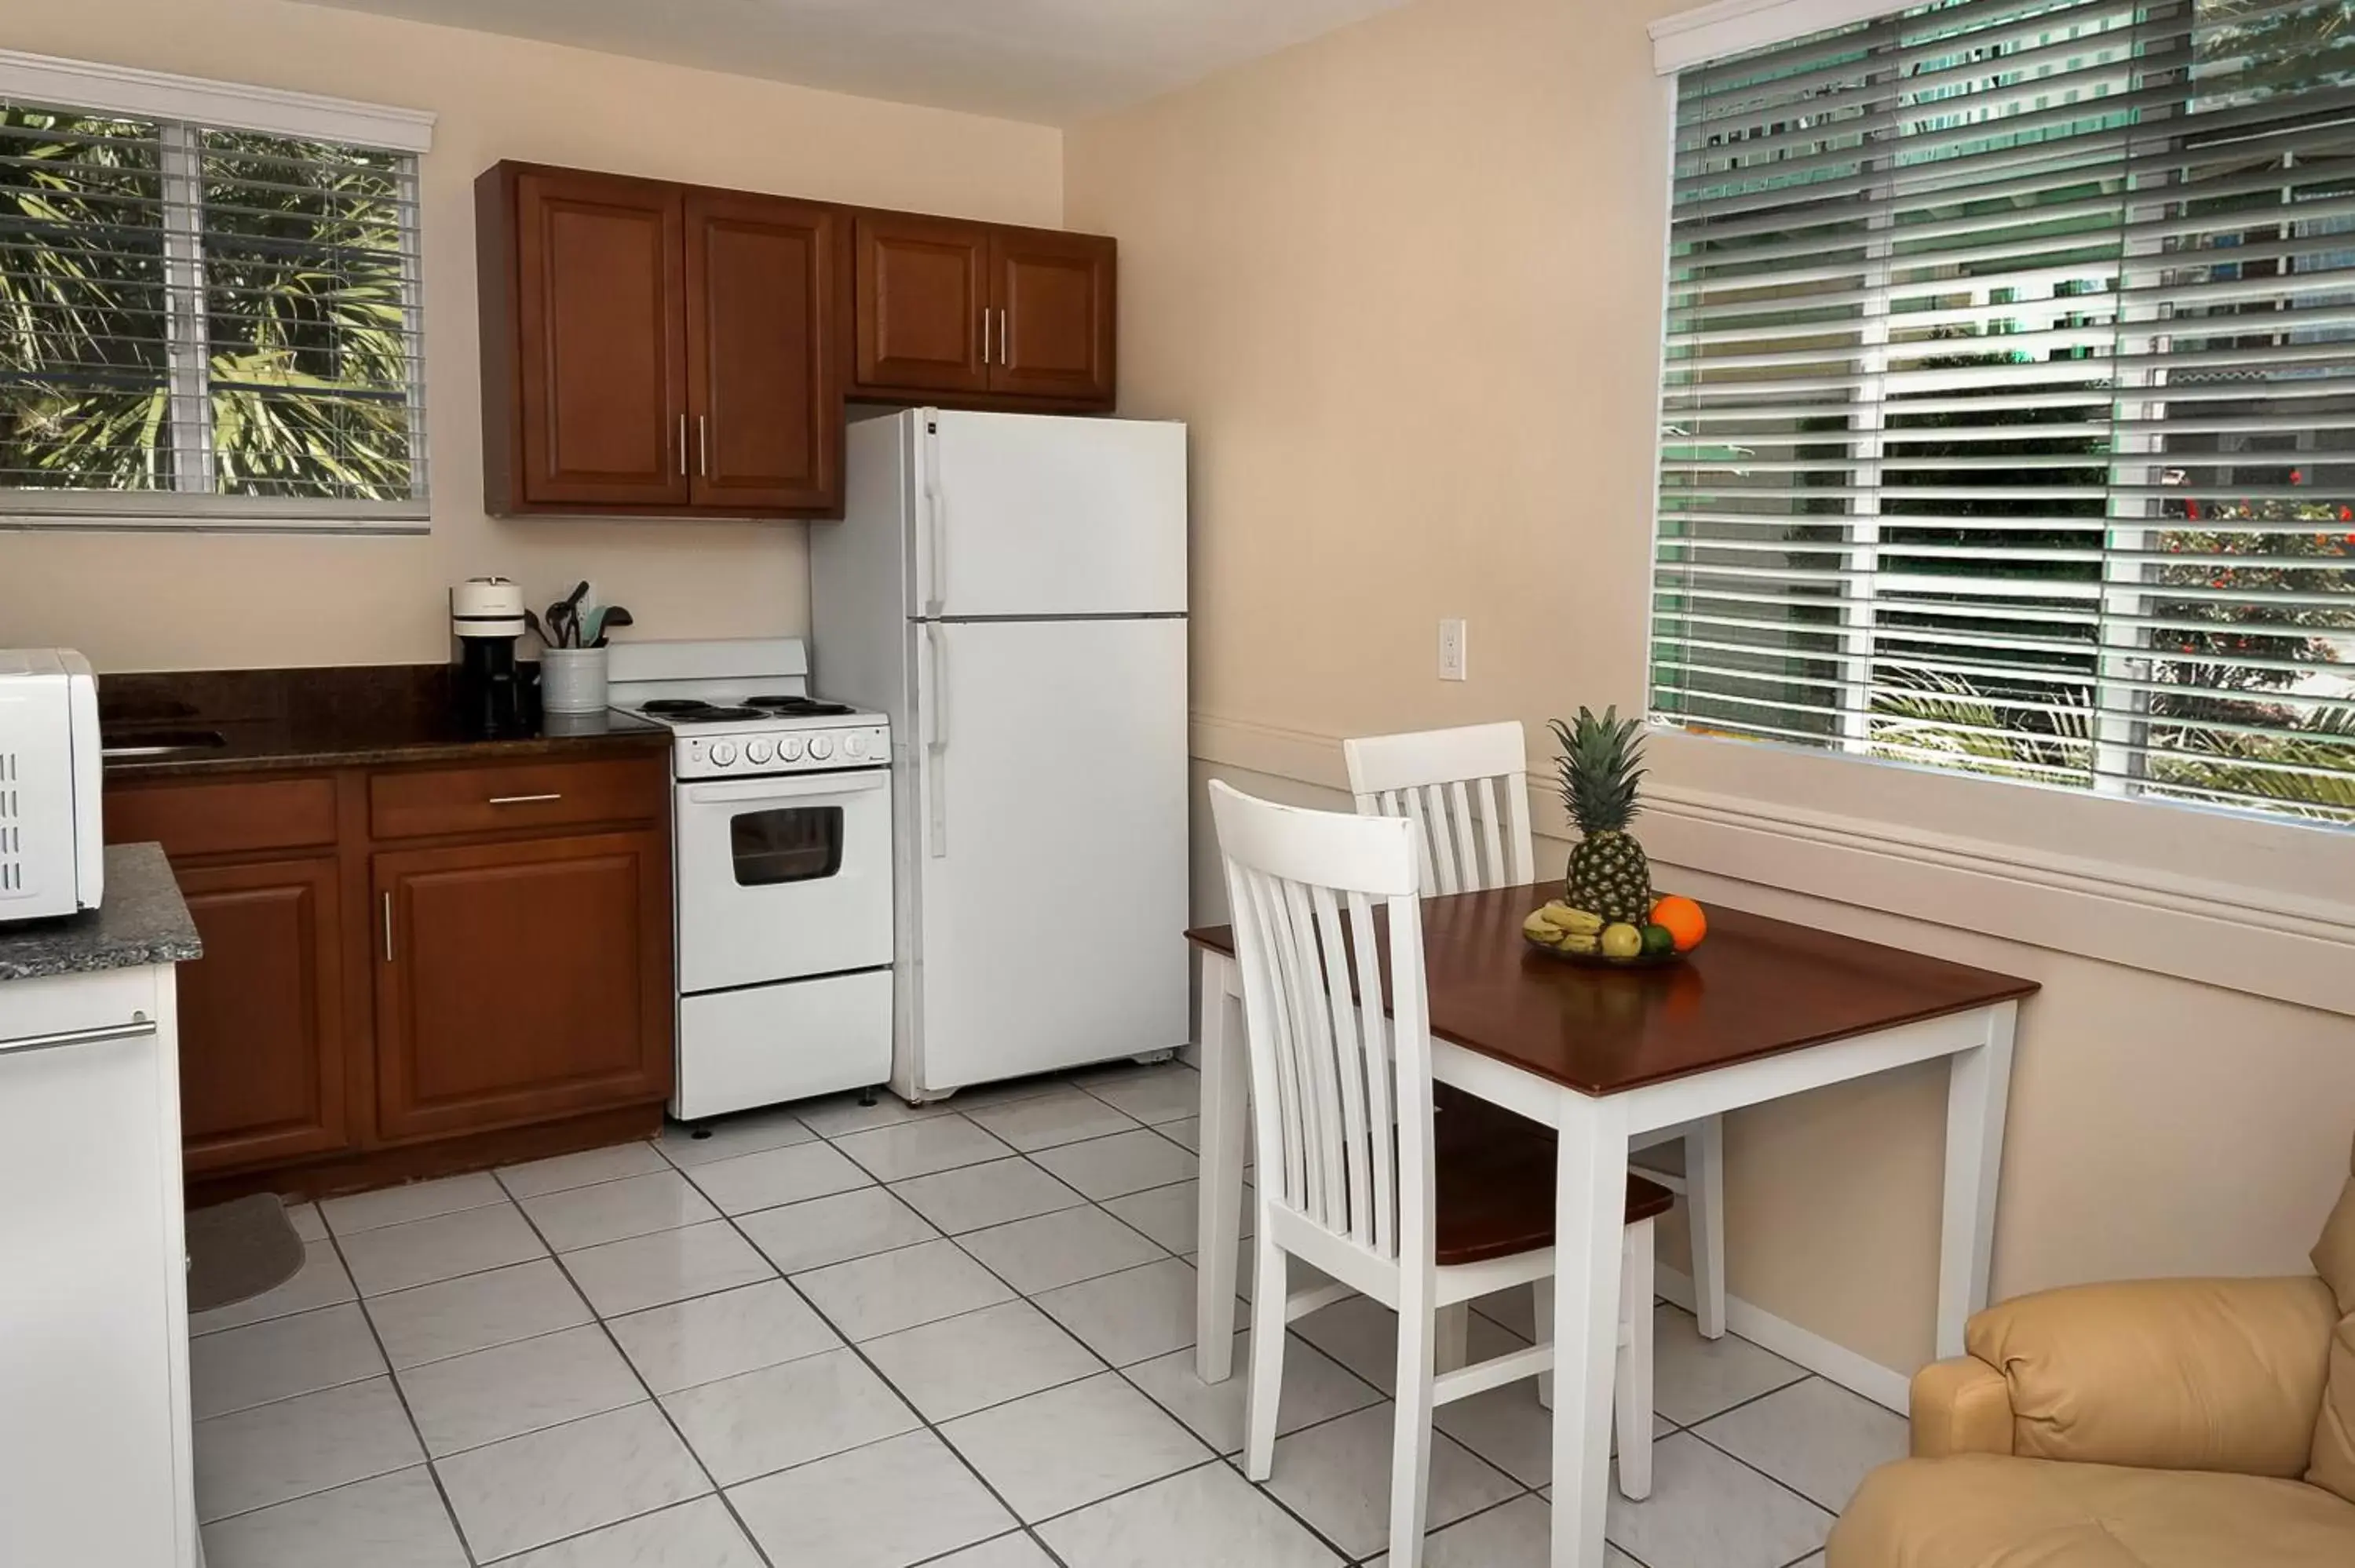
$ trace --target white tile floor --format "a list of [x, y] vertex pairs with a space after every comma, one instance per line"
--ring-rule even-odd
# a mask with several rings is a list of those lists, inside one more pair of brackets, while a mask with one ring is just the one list
[[[978, 1092], [925, 1110], [837, 1098], [588, 1153], [297, 1209], [309, 1256], [293, 1282], [193, 1324], [198, 1499], [210, 1568], [1175, 1568], [1210, 1562], [1302, 1568], [1383, 1561], [1392, 1319], [1369, 1302], [1346, 1301], [1295, 1326], [1273, 1479], [1262, 1489], [1240, 1476], [1243, 1379], [1208, 1388], [1191, 1372], [1196, 1074], [1176, 1066], [1104, 1069]], [[1622, 1568], [1817, 1568], [1826, 1529], [1867, 1468], [1903, 1452], [1901, 1419], [1739, 1339], [1701, 1341], [1686, 1313], [1660, 1305], [1655, 1494], [1643, 1505], [1613, 1499], [1607, 1531]], [[1526, 1382], [1444, 1410], [1433, 1470], [1430, 1568], [1527, 1568], [1545, 1561], [1549, 1428]], [[1529, 1332], [1525, 1292], [1483, 1303], [1475, 1350], [1508, 1349]]]

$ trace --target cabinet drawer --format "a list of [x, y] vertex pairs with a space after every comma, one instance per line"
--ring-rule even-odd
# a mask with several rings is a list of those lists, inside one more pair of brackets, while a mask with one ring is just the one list
[[173, 784], [107, 789], [103, 803], [105, 837], [114, 842], [160, 842], [168, 855], [176, 858], [334, 845], [337, 838], [335, 783], [331, 777], [320, 777], [200, 784]]
[[658, 819], [667, 811], [668, 769], [662, 758], [593, 761], [376, 774], [369, 780], [371, 836], [380, 840], [469, 833], [589, 823]]

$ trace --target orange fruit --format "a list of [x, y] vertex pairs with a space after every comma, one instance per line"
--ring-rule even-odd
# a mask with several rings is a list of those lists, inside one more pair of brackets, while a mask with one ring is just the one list
[[1671, 933], [1677, 952], [1689, 951], [1701, 942], [1707, 932], [1707, 920], [1702, 907], [1691, 899], [1678, 895], [1667, 895], [1657, 899], [1650, 911], [1650, 921], [1665, 927]]

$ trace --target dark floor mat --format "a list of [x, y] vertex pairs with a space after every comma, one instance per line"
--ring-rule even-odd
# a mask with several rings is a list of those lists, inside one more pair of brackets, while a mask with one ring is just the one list
[[306, 1257], [305, 1248], [277, 1195], [264, 1192], [187, 1213], [185, 1237], [190, 1264], [187, 1285], [188, 1310], [193, 1315], [249, 1299], [284, 1284], [299, 1271]]

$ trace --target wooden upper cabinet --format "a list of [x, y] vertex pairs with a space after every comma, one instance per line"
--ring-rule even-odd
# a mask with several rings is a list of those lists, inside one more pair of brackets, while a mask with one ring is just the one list
[[839, 510], [843, 418], [836, 329], [845, 218], [837, 208], [779, 198], [692, 189], [686, 196], [687, 353], [695, 503], [719, 510], [769, 509]]
[[996, 392], [1084, 400], [1109, 407], [1114, 396], [1115, 310], [1115, 245], [1110, 238], [1011, 228], [993, 234], [990, 246], [992, 299], [996, 316], [989, 385]]
[[[514, 409], [516, 434], [514, 499], [542, 505], [685, 506], [692, 498], [684, 440], [688, 411], [682, 191], [673, 185], [564, 171], [523, 170], [512, 173]], [[486, 386], [486, 405], [499, 388]]]
[[982, 225], [896, 214], [861, 214], [857, 220], [856, 382], [864, 387], [911, 391], [985, 392], [991, 384], [984, 335], [990, 331], [990, 230]]
[[1053, 412], [1109, 411], [1114, 396], [1115, 251], [1109, 238], [819, 203], [505, 162], [476, 180], [485, 507], [492, 514], [841, 515], [845, 399]]

